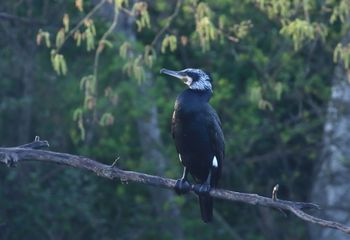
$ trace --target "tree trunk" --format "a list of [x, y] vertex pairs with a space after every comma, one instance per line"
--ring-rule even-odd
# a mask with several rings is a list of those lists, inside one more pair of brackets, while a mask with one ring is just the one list
[[[322, 217], [328, 219], [341, 222], [347, 225], [350, 225], [350, 131], [350, 91], [349, 72], [343, 67], [343, 63], [339, 63], [335, 68], [332, 85], [331, 96], [327, 111], [327, 116], [324, 129], [323, 148], [320, 160], [320, 164], [316, 170], [314, 183], [311, 195], [311, 201], [320, 204], [323, 209], [322, 213]], [[310, 231], [311, 239], [316, 240], [345, 240], [350, 237], [338, 231], [326, 228], [322, 228], [315, 226], [310, 226]], [[348, 44], [350, 39], [350, 33], [349, 31], [343, 40], [343, 45]]]

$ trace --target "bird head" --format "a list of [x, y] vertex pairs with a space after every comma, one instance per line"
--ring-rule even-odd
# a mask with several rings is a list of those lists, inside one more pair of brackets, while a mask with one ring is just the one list
[[212, 80], [210, 74], [200, 69], [187, 68], [185, 69], [180, 71], [176, 71], [165, 69], [161, 69], [160, 72], [177, 78], [182, 80], [190, 89], [202, 91], [208, 90], [212, 91], [212, 83], [211, 85]]

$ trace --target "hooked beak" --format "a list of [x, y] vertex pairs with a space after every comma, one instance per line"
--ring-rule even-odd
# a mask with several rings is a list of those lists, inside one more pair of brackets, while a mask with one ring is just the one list
[[186, 77], [181, 71], [174, 71], [166, 69], [164, 69], [164, 68], [160, 70], [160, 74], [161, 73], [175, 77], [182, 80]]

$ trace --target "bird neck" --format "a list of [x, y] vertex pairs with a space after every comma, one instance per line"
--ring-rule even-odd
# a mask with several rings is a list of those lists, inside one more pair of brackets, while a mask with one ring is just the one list
[[175, 105], [175, 109], [187, 112], [198, 111], [205, 105], [207, 104], [210, 99], [213, 93], [209, 90], [200, 90], [186, 89], [178, 96]]
[[181, 95], [189, 100], [196, 101], [204, 102], [208, 102], [212, 96], [212, 91], [209, 89], [202, 90], [190, 89], [185, 89], [180, 95], [181, 97]]

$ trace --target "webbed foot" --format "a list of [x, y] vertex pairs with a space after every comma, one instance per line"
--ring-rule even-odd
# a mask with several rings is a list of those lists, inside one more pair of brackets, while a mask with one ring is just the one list
[[174, 188], [176, 193], [180, 195], [180, 194], [184, 194], [189, 192], [191, 189], [191, 185], [188, 180], [184, 179], [178, 179], [176, 183], [175, 188]]
[[211, 189], [211, 186], [209, 184], [205, 183], [201, 184], [198, 184], [194, 186], [194, 191], [199, 195], [205, 196], [209, 196], [209, 193]]

